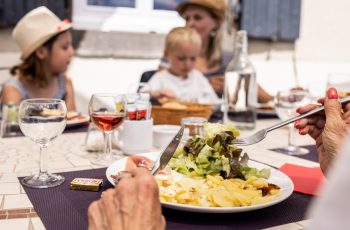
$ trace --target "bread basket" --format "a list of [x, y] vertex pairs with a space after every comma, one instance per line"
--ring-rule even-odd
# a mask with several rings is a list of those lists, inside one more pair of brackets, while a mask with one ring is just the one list
[[208, 120], [212, 114], [214, 109], [213, 105], [195, 103], [191, 102], [176, 100], [160, 100], [161, 105], [156, 105], [152, 107], [152, 116], [154, 120], [154, 124], [166, 124], [181, 125], [181, 119], [185, 117], [202, 117]]

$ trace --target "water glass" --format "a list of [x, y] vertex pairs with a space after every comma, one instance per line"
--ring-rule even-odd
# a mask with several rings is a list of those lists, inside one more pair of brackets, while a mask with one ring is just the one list
[[200, 117], [186, 117], [181, 119], [181, 125], [188, 129], [189, 136], [202, 135], [204, 134], [204, 124], [208, 122], [208, 120], [204, 118]]
[[58, 186], [64, 182], [65, 178], [60, 175], [52, 174], [48, 173], [47, 166], [47, 150], [49, 142], [56, 138], [65, 130], [67, 110], [64, 100], [44, 98], [42, 99], [30, 99], [22, 101], [19, 107], [18, 118], [19, 125], [22, 133], [40, 146], [40, 169], [38, 173], [33, 176], [29, 176], [22, 179], [22, 184], [32, 188], [45, 188]]
[[[306, 105], [312, 103], [312, 98], [308, 92], [304, 90], [290, 90], [286, 91], [279, 91], [275, 98], [275, 109], [278, 116], [281, 120], [286, 120], [293, 117], [297, 115], [296, 110], [298, 107]], [[309, 150], [296, 146], [293, 142], [292, 136], [294, 131], [293, 124], [289, 124], [288, 137], [288, 146], [282, 147], [281, 152], [290, 155], [304, 155], [309, 153]]]
[[329, 75], [328, 73], [327, 84], [327, 89], [332, 87], [337, 89], [339, 97], [345, 97], [350, 96], [350, 73], [330, 73]]

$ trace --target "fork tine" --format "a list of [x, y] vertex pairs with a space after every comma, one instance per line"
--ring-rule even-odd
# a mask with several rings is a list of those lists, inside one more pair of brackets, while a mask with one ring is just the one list
[[234, 141], [233, 143], [237, 144], [241, 144], [246, 142], [242, 140], [238, 141]]
[[238, 144], [239, 145], [246, 144], [246, 141], [243, 139], [236, 139], [231, 142], [234, 144]]

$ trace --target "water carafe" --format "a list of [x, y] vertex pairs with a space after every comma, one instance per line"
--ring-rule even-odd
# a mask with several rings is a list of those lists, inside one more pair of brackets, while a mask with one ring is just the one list
[[225, 84], [223, 105], [224, 119], [224, 123], [232, 123], [237, 128], [241, 130], [254, 129], [256, 120], [257, 90], [256, 75], [255, 70], [248, 57], [248, 52], [247, 31], [237, 31], [235, 42], [234, 57], [228, 65], [225, 74]]

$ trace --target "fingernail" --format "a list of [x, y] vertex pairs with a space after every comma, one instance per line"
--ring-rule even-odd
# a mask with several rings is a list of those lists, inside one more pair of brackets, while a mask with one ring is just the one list
[[299, 125], [300, 121], [299, 120], [295, 122], [294, 125], [295, 128]]
[[334, 88], [329, 88], [328, 91], [327, 95], [328, 99], [338, 99], [338, 94], [336, 89]]
[[300, 134], [305, 134], [306, 132], [306, 128], [304, 127], [305, 128], [301, 128], [299, 131]]
[[317, 104], [318, 103], [322, 104], [323, 100], [323, 98], [321, 98], [317, 100]]
[[296, 111], [298, 113], [300, 113], [300, 108], [297, 108]]

